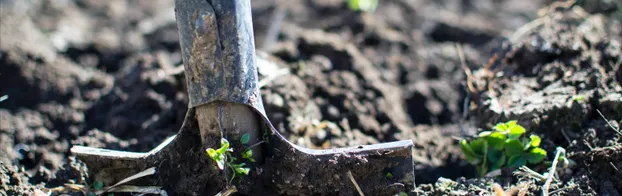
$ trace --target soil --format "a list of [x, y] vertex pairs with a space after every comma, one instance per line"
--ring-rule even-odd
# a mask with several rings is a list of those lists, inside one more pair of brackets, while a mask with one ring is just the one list
[[[491, 183], [499, 183], [505, 190], [539, 196], [543, 182], [504, 171], [494, 176], [478, 179], [474, 168], [464, 160], [457, 138], [469, 137], [499, 122], [515, 119], [531, 133], [542, 137], [542, 146], [548, 153], [547, 160], [553, 160], [557, 146], [565, 148], [569, 159], [577, 163], [559, 171], [549, 190], [556, 195], [621, 195], [622, 191], [622, 137], [620, 133], [622, 117], [622, 4], [603, 0], [586, 1], [572, 8], [563, 3], [544, 0], [504, 0], [382, 1], [375, 12], [368, 13], [349, 10], [344, 0], [262, 0], [252, 2], [260, 81], [265, 84], [261, 90], [266, 112], [272, 123], [293, 143], [310, 148], [331, 148], [411, 139], [415, 144], [416, 195], [469, 195], [492, 194]], [[58, 1], [54, 0], [8, 1], [0, 1], [0, 96], [9, 95], [0, 105], [0, 195], [28, 195], [68, 183], [89, 184], [86, 167], [68, 151], [74, 145], [79, 145], [137, 152], [147, 152], [178, 131], [188, 110], [184, 76], [172, 0], [110, 0]], [[530, 167], [537, 172], [546, 173], [547, 165]], [[281, 22], [274, 16], [281, 10], [287, 10]], [[279, 23], [277, 32], [270, 32], [270, 27]], [[463, 64], [458, 51], [465, 53]]]

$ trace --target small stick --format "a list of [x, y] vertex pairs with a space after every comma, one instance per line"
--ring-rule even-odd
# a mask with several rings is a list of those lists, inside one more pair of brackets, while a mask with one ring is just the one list
[[348, 170], [347, 174], [351, 181], [354, 185], [360, 196], [364, 196], [364, 194], [356, 181], [353, 176], [350, 170], [349, 172]]
[[260, 145], [266, 141], [262, 140], [248, 147], [248, 148], [252, 148], [251, 149], [259, 145]]
[[559, 156], [560, 158], [561, 153], [566, 153], [565, 149], [558, 147], [556, 151], [557, 151], [551, 167], [547, 176], [547, 178], [544, 185], [543, 184], [542, 195], [544, 196], [548, 196], [549, 194], [549, 192], [550, 184], [555, 174], [558, 162]]
[[562, 127], [561, 132], [562, 134], [569, 144], [573, 143], [572, 142], [571, 140], [563, 128]]
[[622, 136], [622, 132], [619, 131], [619, 128], [616, 129], [602, 113], [597, 109], [596, 110], [599, 114], [607, 123], [612, 129], [620, 135]]

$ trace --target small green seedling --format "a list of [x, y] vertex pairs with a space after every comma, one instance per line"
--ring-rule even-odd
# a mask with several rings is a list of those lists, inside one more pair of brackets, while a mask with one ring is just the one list
[[[218, 149], [208, 148], [206, 151], [209, 157], [216, 162], [217, 165], [220, 170], [224, 170], [227, 165], [232, 171], [234, 175], [232, 175], [231, 181], [237, 176], [249, 175], [250, 168], [246, 167], [246, 163], [234, 163], [238, 160], [232, 154], [234, 149], [230, 148], [230, 143], [223, 137], [221, 140], [221, 147]], [[248, 148], [242, 153], [242, 158], [250, 161], [251, 163], [256, 161], [251, 157], [253, 156], [252, 149]], [[243, 145], [247, 145], [250, 140], [250, 136], [248, 133], [241, 136], [240, 141]]]
[[374, 12], [378, 5], [378, 0], [348, 0], [348, 5], [351, 10], [358, 11], [370, 12]]
[[228, 141], [224, 138], [222, 138], [221, 141], [221, 146], [220, 148], [216, 150], [212, 148], [208, 148], [206, 151], [209, 157], [216, 162], [219, 169], [223, 170], [225, 165], [226, 155], [230, 154], [233, 150], [229, 147], [230, 145]]
[[392, 180], [393, 178], [393, 177], [392, 173], [388, 172], [386, 175], [386, 177], [388, 180]]
[[572, 97], [573, 100], [579, 102], [585, 100], [586, 97], [582, 95], [576, 95]]
[[526, 163], [536, 164], [542, 162], [547, 153], [539, 146], [541, 142], [541, 138], [535, 135], [531, 135], [528, 137], [524, 137], [525, 128], [513, 121], [497, 124], [492, 131], [486, 131], [482, 132], [474, 139], [470, 141], [464, 140], [460, 140], [461, 148], [468, 162], [476, 167], [478, 174], [482, 176], [489, 172], [505, 167], [515, 168], [528, 164]]

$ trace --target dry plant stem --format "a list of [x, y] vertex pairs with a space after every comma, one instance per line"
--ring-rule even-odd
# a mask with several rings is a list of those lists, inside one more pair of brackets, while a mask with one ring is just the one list
[[617, 133], [621, 136], [622, 136], [622, 132], [619, 131], [620, 128], [618, 127], [619, 128], [615, 128], [615, 126], [613, 126], [607, 118], [597, 109], [598, 110], [596, 110], [599, 114], [606, 122], [609, 126], [610, 127]]
[[554, 175], [555, 175], [559, 157], [560, 157], [562, 153], [566, 154], [565, 149], [558, 147], [556, 151], [557, 151], [553, 161], [553, 163], [550, 169], [549, 170], [545, 183], [542, 188], [542, 195], [544, 196], [548, 196], [549, 194], [550, 182], [551, 184]]
[[347, 174], [349, 178], [355, 187], [360, 196], [364, 196], [364, 194], [361, 189], [360, 187], [354, 178], [351, 171], [348, 171]]

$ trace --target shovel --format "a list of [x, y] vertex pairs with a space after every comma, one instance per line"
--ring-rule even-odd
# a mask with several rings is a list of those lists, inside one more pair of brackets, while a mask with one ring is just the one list
[[[114, 184], [149, 168], [155, 168], [155, 175], [133, 180], [129, 184], [137, 186], [161, 186], [170, 195], [214, 195], [224, 190], [236, 189], [238, 193], [252, 195], [390, 195], [414, 190], [414, 168], [412, 156], [413, 144], [411, 140], [334, 149], [318, 150], [300, 147], [286, 140], [271, 124], [265, 113], [258, 85], [252, 24], [250, 0], [175, 0], [176, 15], [189, 98], [189, 108], [180, 131], [149, 152], [142, 153], [118, 151], [80, 146], [72, 147], [71, 152], [87, 165], [90, 179], [100, 181], [107, 185]], [[246, 162], [250, 172], [233, 180], [235, 173], [227, 168], [219, 168], [214, 160], [207, 155], [206, 148], [219, 149], [223, 138], [229, 141], [232, 150], [231, 157], [241, 157], [244, 149], [252, 149], [254, 162]], [[245, 144], [240, 140], [245, 137]]]

